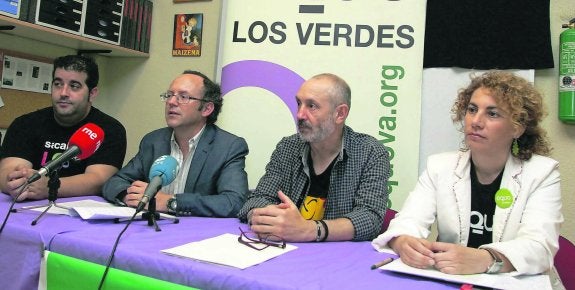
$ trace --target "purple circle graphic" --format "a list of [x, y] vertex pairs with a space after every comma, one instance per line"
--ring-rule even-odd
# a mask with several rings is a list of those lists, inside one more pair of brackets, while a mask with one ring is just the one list
[[286, 105], [292, 114], [294, 121], [297, 125], [297, 104], [295, 98], [298, 89], [305, 80], [299, 75], [293, 71], [283, 66], [268, 61], [252, 60], [244, 60], [225, 65], [222, 69], [221, 86], [223, 96], [229, 92], [238, 88], [247, 87], [258, 87], [270, 91], [281, 99]]

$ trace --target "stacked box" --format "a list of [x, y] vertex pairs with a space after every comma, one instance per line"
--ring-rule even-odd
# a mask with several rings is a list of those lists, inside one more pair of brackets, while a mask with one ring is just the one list
[[[21, 5], [18, 17], [21, 20], [106, 42], [142, 52], [149, 52], [153, 7], [153, 2], [149, 0], [20, 0]], [[1, 1], [16, 1], [14, 0], [0, 0]]]
[[123, 0], [116, 0], [112, 1], [108, 0], [87, 0], [84, 18], [83, 35], [87, 37], [96, 39], [115, 44], [119, 44], [120, 40], [123, 6]]
[[82, 25], [83, 1], [55, 0], [31, 0], [28, 6], [27, 21], [48, 27], [76, 34], [80, 34]]
[[19, 18], [25, 21], [52, 28], [114, 44], [120, 44], [120, 38], [123, 6], [124, 0], [25, 0], [22, 11]]

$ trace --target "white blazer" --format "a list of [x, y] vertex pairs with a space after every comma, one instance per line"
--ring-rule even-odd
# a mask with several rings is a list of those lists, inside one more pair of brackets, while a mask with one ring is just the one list
[[[523, 161], [511, 156], [507, 160], [501, 182], [501, 188], [507, 188], [512, 193], [514, 200], [511, 206], [505, 209], [496, 206], [495, 214], [493, 218], [493, 242], [479, 247], [493, 249], [505, 255], [517, 270], [517, 274], [536, 274], [545, 272], [553, 268], [554, 256], [558, 249], [558, 239], [563, 218], [561, 211], [560, 175], [558, 169], [558, 162], [550, 158], [534, 155], [529, 161]], [[391, 222], [387, 231], [372, 241], [372, 245], [379, 251], [386, 249], [388, 240], [400, 235], [409, 235], [419, 238], [428, 238], [433, 223], [437, 220], [438, 234], [437, 241], [467, 245], [469, 236], [471, 204], [470, 151], [460, 151], [433, 155], [428, 158], [426, 170], [419, 178], [418, 183], [406, 200], [402, 209]]]

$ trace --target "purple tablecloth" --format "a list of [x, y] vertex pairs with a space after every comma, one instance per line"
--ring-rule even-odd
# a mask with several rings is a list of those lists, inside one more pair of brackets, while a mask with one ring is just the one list
[[[21, 210], [11, 214], [3, 231], [0, 235], [0, 280], [2, 284], [1, 289], [20, 289], [24, 290], [37, 289], [41, 261], [44, 248], [49, 249], [54, 237], [71, 232], [86, 230], [91, 224], [78, 218], [72, 218], [68, 216], [47, 214], [40, 218], [37, 224], [32, 227], [31, 222], [39, 216], [40, 212], [29, 210]], [[0, 223], [5, 219], [11, 201], [11, 197], [0, 192]], [[32, 205], [47, 205], [47, 200], [41, 201], [17, 203], [14, 208], [19, 208]], [[56, 204], [60, 202], [79, 200], [80, 198], [57, 199]]]
[[[247, 227], [234, 218], [212, 218], [184, 217], [177, 225], [168, 220], [157, 221], [163, 231], [157, 232], [143, 220], [134, 221], [121, 238], [112, 265], [116, 268], [176, 283], [204, 289], [411, 289], [460, 289], [458, 285], [398, 274], [380, 270], [370, 270], [371, 265], [389, 256], [375, 251], [368, 242], [293, 243], [297, 249], [258, 265], [242, 270], [231, 267], [211, 264], [162, 254], [160, 250], [216, 236], [225, 233], [239, 234], [238, 226]], [[44, 247], [48, 250], [104, 265], [111, 252], [113, 243], [125, 224], [115, 224], [110, 221], [84, 221], [79, 218], [51, 215], [43, 217], [35, 227], [29, 224], [37, 216], [37, 212], [24, 211], [12, 214], [4, 231], [0, 236], [0, 278], [3, 284], [12, 281], [5, 289], [36, 289], [42, 251]], [[9, 198], [3, 194], [0, 198], [0, 217], [4, 217], [8, 208]], [[77, 199], [59, 199], [58, 202], [72, 201]]]

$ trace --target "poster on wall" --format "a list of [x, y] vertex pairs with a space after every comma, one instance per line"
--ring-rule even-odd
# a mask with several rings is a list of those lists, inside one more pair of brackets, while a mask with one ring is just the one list
[[201, 56], [202, 29], [203, 25], [203, 14], [177, 14], [174, 18], [173, 48], [172, 52], [172, 56]]
[[3, 65], [1, 79], [2, 80], [0, 88], [12, 89], [42, 93], [50, 93], [50, 85], [52, 82], [52, 76], [53, 64], [4, 55], [3, 60]]
[[406, 195], [415, 185], [418, 175], [421, 92], [425, 14], [425, 1], [415, 0], [389, 1], [311, 1], [296, 0], [282, 1], [254, 0], [234, 1], [224, 0], [218, 57], [218, 70], [224, 98], [224, 106], [217, 124], [247, 139], [250, 150], [246, 163], [250, 187], [255, 188], [276, 145], [282, 137], [296, 133], [297, 109], [295, 95], [302, 82], [319, 73], [333, 73], [347, 81], [352, 91], [350, 114], [346, 122], [353, 130], [371, 135], [388, 148], [391, 164], [388, 186], [392, 208], [400, 209]]

